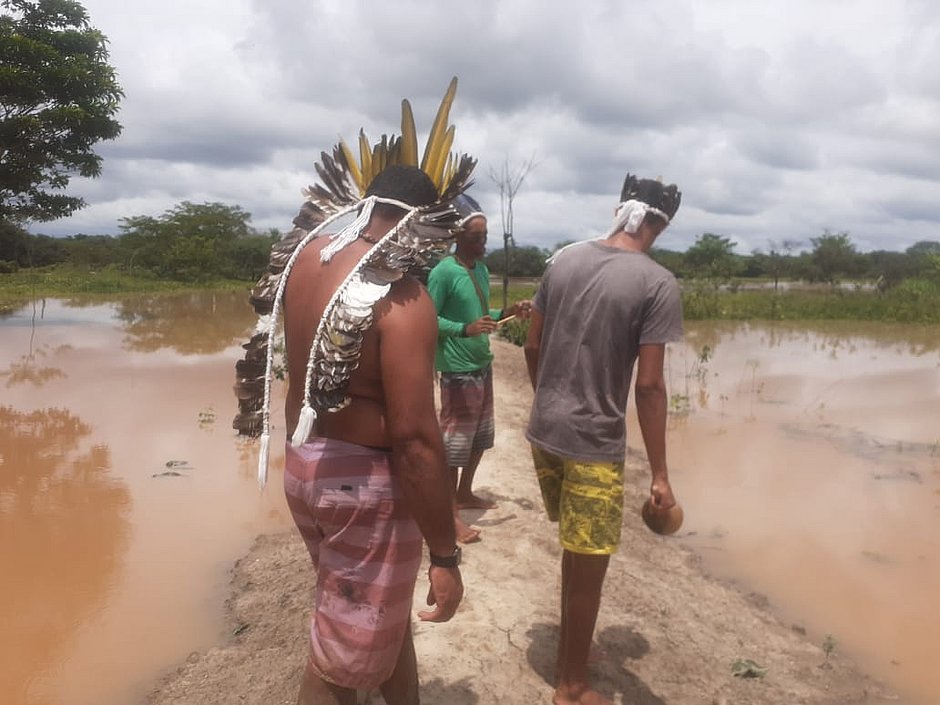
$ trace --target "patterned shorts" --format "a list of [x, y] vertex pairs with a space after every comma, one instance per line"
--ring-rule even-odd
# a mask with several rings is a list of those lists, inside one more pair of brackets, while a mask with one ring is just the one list
[[494, 403], [492, 369], [488, 367], [480, 371], [464, 373], [442, 372], [440, 381], [441, 399], [441, 412], [440, 423], [449, 467], [465, 467], [474, 451], [486, 450], [494, 446]]
[[550, 520], [559, 523], [559, 540], [563, 548], [575, 553], [593, 555], [609, 555], [615, 552], [620, 540], [623, 511], [623, 463], [576, 460], [559, 456], [533, 445], [532, 454], [545, 508]]
[[310, 554], [317, 573], [315, 607], [310, 626], [310, 666], [324, 680], [347, 688], [374, 689], [391, 676], [400, 654], [405, 634], [410, 625], [412, 600], [423, 549], [423, 536], [406, 506], [397, 478], [391, 473], [388, 453], [333, 439], [313, 438], [300, 448], [287, 444], [284, 482], [288, 506]]

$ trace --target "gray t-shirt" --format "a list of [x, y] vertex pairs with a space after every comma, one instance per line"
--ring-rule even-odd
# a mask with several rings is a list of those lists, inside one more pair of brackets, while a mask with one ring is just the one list
[[526, 437], [535, 445], [561, 456], [591, 461], [623, 462], [626, 450], [625, 414], [633, 368], [641, 344], [660, 344], [682, 339], [682, 313], [679, 286], [671, 273], [644, 254], [610, 247], [601, 241], [587, 241], [560, 251], [546, 270], [532, 305], [544, 316], [535, 394]]

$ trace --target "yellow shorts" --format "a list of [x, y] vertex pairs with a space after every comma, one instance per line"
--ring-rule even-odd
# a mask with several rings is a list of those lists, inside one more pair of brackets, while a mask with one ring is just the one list
[[615, 551], [620, 541], [623, 512], [623, 463], [583, 461], [562, 457], [532, 445], [532, 454], [545, 508], [550, 520], [559, 523], [559, 538], [562, 547], [575, 553], [593, 555], [610, 555]]

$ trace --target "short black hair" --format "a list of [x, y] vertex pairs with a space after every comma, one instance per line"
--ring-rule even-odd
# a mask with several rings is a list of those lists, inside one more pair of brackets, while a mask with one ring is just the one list
[[417, 167], [395, 164], [387, 167], [376, 176], [367, 188], [366, 195], [393, 199], [407, 204], [412, 207], [419, 207], [434, 204], [439, 198], [437, 188], [425, 172]]

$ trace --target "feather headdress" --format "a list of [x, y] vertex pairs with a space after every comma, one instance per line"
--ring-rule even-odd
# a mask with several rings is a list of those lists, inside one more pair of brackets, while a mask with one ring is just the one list
[[391, 165], [418, 166], [416, 129], [409, 101], [402, 100], [401, 136], [384, 136], [372, 146], [362, 129], [359, 133], [359, 163], [343, 140], [314, 166], [321, 182], [305, 189], [306, 200], [294, 222], [294, 229], [272, 247], [268, 269], [251, 292], [250, 301], [260, 316], [254, 335], [244, 346], [245, 356], [236, 365], [236, 394], [240, 408], [232, 424], [241, 436], [261, 437], [258, 477], [260, 486], [265, 485], [270, 434], [269, 413], [275, 347], [273, 343], [283, 294], [291, 268], [304, 247], [337, 219], [359, 211], [354, 221], [330, 237], [320, 256], [325, 261], [358, 238], [368, 223], [375, 203], [388, 203], [403, 208], [407, 214], [366, 253], [329, 300], [316, 332], [307, 363], [304, 403], [292, 443], [304, 443], [319, 412], [337, 411], [350, 403], [345, 391], [351, 374], [358, 365], [363, 334], [372, 324], [372, 306], [387, 294], [393, 282], [447, 248], [461, 215], [451, 202], [471, 184], [469, 179], [476, 162], [471, 156], [450, 152], [456, 128], [447, 125], [457, 83], [456, 76], [451, 82], [439, 108], [426, 145], [420, 167], [437, 187], [438, 200], [430, 205], [418, 207], [367, 193], [375, 177]]
[[641, 179], [628, 173], [625, 178], [619, 202], [609, 234], [612, 234], [622, 229], [629, 233], [635, 233], [647, 213], [652, 213], [663, 219], [668, 225], [675, 215], [681, 202], [681, 193], [675, 184], [664, 185], [661, 180]]

